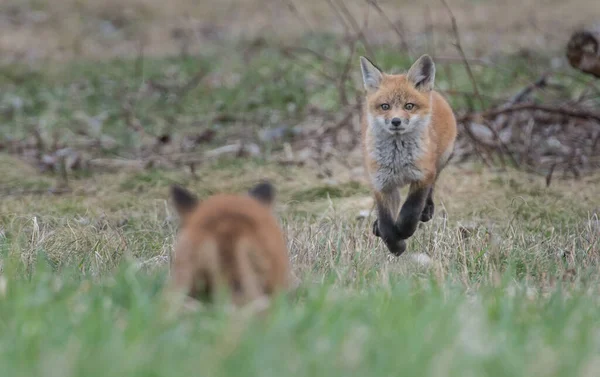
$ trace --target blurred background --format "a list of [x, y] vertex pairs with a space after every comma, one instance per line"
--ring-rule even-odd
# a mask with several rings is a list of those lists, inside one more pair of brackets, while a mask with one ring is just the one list
[[[455, 162], [475, 159], [488, 166], [510, 166], [544, 175], [549, 182], [556, 170], [574, 178], [598, 167], [600, 104], [598, 45], [594, 43], [600, 11], [596, 0], [434, 0], [421, 2], [380, 0], [239, 0], [235, 1], [149, 0], [3, 0], [0, 5], [0, 149], [43, 170], [65, 175], [127, 167], [187, 167], [193, 171], [198, 164], [223, 156], [251, 156], [322, 168], [325, 161], [335, 161], [351, 170], [359, 165], [358, 136], [361, 90], [357, 56], [367, 55], [386, 71], [400, 72], [422, 53], [433, 55], [437, 65], [436, 87], [450, 99], [461, 127]], [[568, 45], [574, 33], [583, 29], [586, 33]], [[567, 45], [572, 46], [571, 58], [567, 58]]]

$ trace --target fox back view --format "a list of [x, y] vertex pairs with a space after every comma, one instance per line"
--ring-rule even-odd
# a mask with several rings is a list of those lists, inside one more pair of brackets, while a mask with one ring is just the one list
[[[422, 55], [405, 74], [392, 75], [384, 73], [366, 58], [360, 57], [361, 68], [366, 95], [364, 117], [362, 121], [362, 139], [365, 164], [376, 202], [378, 217], [373, 226], [373, 233], [383, 239], [392, 254], [400, 255], [406, 248], [405, 240], [413, 235], [420, 221], [429, 221], [434, 214], [433, 190], [440, 173], [451, 157], [457, 132], [456, 121], [451, 108], [444, 98], [434, 90], [435, 68], [433, 60], [427, 55]], [[400, 188], [410, 184], [408, 197], [401, 208]]]
[[247, 195], [218, 194], [200, 202], [196, 197], [181, 187], [172, 186], [171, 195], [180, 218], [181, 226], [176, 242], [171, 284], [172, 288], [193, 298], [212, 300], [221, 288], [226, 288], [236, 306], [242, 306], [261, 297], [267, 297], [289, 287], [289, 263], [287, 247], [281, 230], [271, 208], [274, 200], [274, 187], [268, 183], [261, 183], [250, 190]]

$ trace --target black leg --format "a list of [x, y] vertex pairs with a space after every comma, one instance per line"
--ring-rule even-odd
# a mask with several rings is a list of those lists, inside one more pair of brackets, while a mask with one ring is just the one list
[[423, 222], [427, 222], [431, 220], [434, 214], [434, 210], [433, 193], [433, 186], [430, 190], [426, 200], [426, 203], [422, 213], [421, 216], [420, 220]]
[[381, 237], [381, 235], [379, 231], [378, 223], [378, 219], [375, 219], [374, 223], [373, 221], [372, 229], [373, 235], [375, 235], [377, 237]]
[[417, 227], [425, 206], [427, 197], [431, 188], [431, 185], [423, 186], [413, 183], [410, 188], [410, 192], [400, 211], [399, 218], [396, 227], [397, 235], [402, 239], [407, 239], [413, 235]]
[[[395, 222], [401, 202], [400, 193], [398, 189], [393, 189], [388, 191], [376, 193], [375, 198], [377, 208], [377, 212], [379, 217], [385, 217], [382, 221], [388, 221], [388, 217], [393, 225], [394, 221]], [[383, 235], [380, 231], [379, 225], [380, 221], [377, 218], [372, 225], [372, 230], [373, 234], [377, 237], [381, 237]]]
[[377, 237], [381, 237], [390, 252], [395, 255], [398, 256], [406, 250], [406, 242], [397, 235], [395, 224], [390, 212], [382, 202], [378, 200], [377, 202], [378, 218], [373, 224], [373, 232]]

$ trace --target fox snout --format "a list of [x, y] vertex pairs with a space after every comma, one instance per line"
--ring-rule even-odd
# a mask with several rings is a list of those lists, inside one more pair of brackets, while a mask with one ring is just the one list
[[404, 130], [405, 127], [402, 126], [405, 125], [408, 123], [408, 119], [404, 119], [397, 117], [395, 117], [390, 120], [390, 121], [392, 128], [400, 130]]
[[393, 133], [400, 133], [406, 131], [409, 121], [409, 119], [407, 118], [394, 117], [390, 119], [389, 118], [386, 122], [388, 127], [388, 130], [392, 132]]

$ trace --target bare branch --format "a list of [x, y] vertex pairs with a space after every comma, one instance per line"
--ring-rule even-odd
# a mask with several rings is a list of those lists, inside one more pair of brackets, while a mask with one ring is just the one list
[[381, 18], [383, 18], [394, 31], [398, 36], [400, 40], [400, 44], [402, 49], [408, 52], [409, 50], [409, 46], [403, 31], [393, 22], [387, 16], [385, 12], [378, 3], [377, 0], [365, 0], [370, 5], [377, 11]]
[[447, 10], [451, 20], [453, 32], [455, 39], [454, 45], [457, 49], [462, 58], [464, 65], [469, 77], [475, 95], [478, 99], [480, 103], [481, 109], [485, 108], [485, 104], [480, 94], [478, 87], [468, 60], [465, 54], [461, 44], [460, 35], [455, 16], [454, 15], [451, 9], [445, 0], [440, 0]]
[[312, 25], [308, 22], [307, 18], [303, 16], [296, 6], [293, 0], [284, 0], [286, 3], [290, 12], [296, 16], [296, 18], [306, 26], [306, 28], [312, 32], [314, 31]]
[[[339, 8], [345, 17], [350, 26], [353, 30], [357, 38], [361, 41], [365, 48], [365, 49], [370, 56], [374, 56], [374, 53], [365, 35], [363, 30], [358, 23], [355, 18], [348, 9], [342, 0], [335, 0]], [[332, 2], [332, 0], [327, 0], [328, 2]]]

